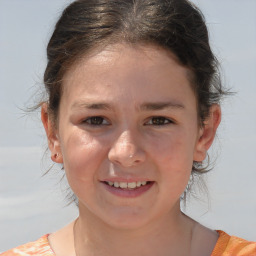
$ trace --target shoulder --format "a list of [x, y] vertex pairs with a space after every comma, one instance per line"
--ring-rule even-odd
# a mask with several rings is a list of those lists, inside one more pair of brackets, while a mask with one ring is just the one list
[[36, 241], [25, 244], [17, 247], [13, 249], [7, 251], [1, 254], [0, 255], [1, 256], [27, 256], [31, 255], [44, 256], [55, 256], [55, 255], [52, 250], [48, 241], [48, 235], [45, 235]]
[[219, 238], [213, 251], [211, 256], [221, 256], [219, 255], [232, 256], [234, 255], [239, 256], [256, 256], [256, 242], [251, 242], [235, 236], [231, 236], [227, 234], [223, 231], [218, 230], [217, 232], [219, 233]]

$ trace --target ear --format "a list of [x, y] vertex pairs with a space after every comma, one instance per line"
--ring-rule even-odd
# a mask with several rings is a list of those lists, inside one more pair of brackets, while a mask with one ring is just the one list
[[209, 117], [205, 120], [202, 128], [200, 128], [199, 135], [195, 149], [194, 154], [194, 161], [201, 162], [206, 158], [207, 152], [210, 147], [212, 144], [216, 134], [216, 132], [221, 120], [221, 110], [219, 105], [217, 104], [213, 104], [210, 109]]
[[43, 103], [41, 107], [41, 119], [44, 126], [45, 131], [48, 139], [48, 146], [51, 152], [51, 160], [57, 163], [63, 163], [63, 159], [61, 151], [60, 142], [54, 125], [50, 119], [48, 111], [48, 107], [47, 103]]

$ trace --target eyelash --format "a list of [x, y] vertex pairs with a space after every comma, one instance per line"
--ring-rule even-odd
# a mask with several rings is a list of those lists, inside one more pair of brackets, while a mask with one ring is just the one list
[[[147, 121], [145, 125], [161, 126], [166, 125], [173, 123], [174, 123], [173, 121], [167, 118], [160, 116], [154, 116], [156, 117], [151, 117], [149, 121]], [[96, 126], [108, 125], [110, 124], [104, 117], [98, 116], [92, 116], [83, 121], [83, 123], [85, 123], [89, 125]]]

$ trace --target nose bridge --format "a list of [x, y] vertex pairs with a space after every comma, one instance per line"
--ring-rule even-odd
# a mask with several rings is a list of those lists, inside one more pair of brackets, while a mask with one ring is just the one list
[[131, 130], [132, 129], [126, 129], [122, 131], [121, 132], [117, 138], [113, 146], [114, 146], [115, 153], [119, 155], [121, 157], [128, 158], [126, 157], [130, 158], [135, 155], [136, 151], [138, 151], [139, 150], [138, 145], [138, 141], [139, 139], [137, 135], [137, 140], [135, 139], [136, 137], [136, 132]]
[[129, 151], [134, 149], [132, 148], [135, 147], [135, 143], [134, 140], [135, 140], [134, 136], [135, 136], [134, 132], [131, 131], [131, 129], [127, 129], [123, 131], [122, 131], [120, 135], [118, 137], [116, 143], [118, 144], [125, 149]]
[[113, 162], [120, 164], [124, 166], [130, 166], [143, 162], [145, 157], [145, 154], [140, 144], [140, 136], [139, 131], [136, 131], [136, 129], [124, 129], [120, 132], [119, 132], [117, 136], [115, 141], [114, 141], [109, 153], [109, 159]]

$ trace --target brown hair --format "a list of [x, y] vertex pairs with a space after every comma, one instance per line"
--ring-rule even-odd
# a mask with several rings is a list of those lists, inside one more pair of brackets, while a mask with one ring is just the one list
[[[207, 118], [211, 104], [218, 103], [222, 96], [227, 93], [223, 89], [219, 78], [218, 63], [210, 47], [208, 33], [204, 18], [199, 9], [193, 4], [186, 0], [77, 0], [68, 6], [63, 12], [55, 27], [53, 34], [49, 42], [47, 49], [48, 64], [44, 76], [44, 81], [48, 95], [48, 110], [53, 119], [57, 123], [59, 105], [62, 92], [62, 80], [63, 76], [73, 63], [90, 51], [95, 48], [119, 42], [124, 42], [132, 45], [143, 44], [151, 44], [159, 46], [170, 51], [176, 55], [181, 65], [188, 67], [192, 74], [191, 81], [197, 100], [198, 108], [198, 114], [200, 125], [203, 125], [203, 121]], [[193, 173], [202, 173], [207, 170], [203, 167], [201, 163], [194, 162], [192, 169]]]

